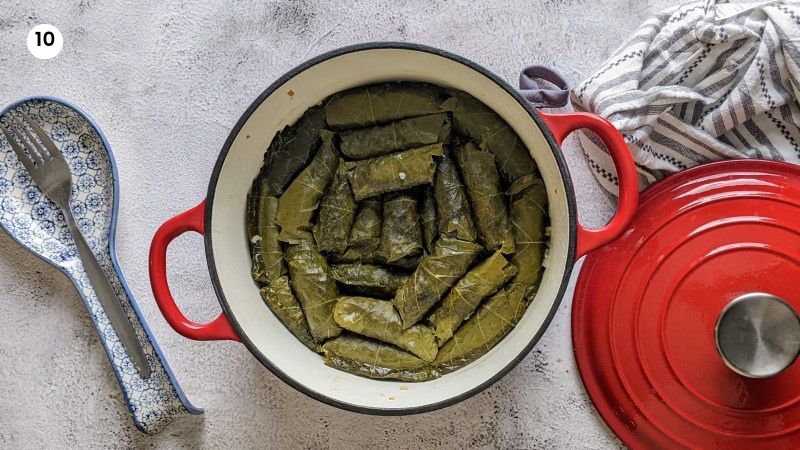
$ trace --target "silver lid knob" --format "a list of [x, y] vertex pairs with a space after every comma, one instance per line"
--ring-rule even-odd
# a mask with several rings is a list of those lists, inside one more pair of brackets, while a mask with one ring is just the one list
[[792, 307], [782, 299], [773, 295], [764, 293], [749, 293], [736, 298], [724, 308], [717, 321], [715, 329], [715, 335], [717, 350], [728, 367], [740, 375], [752, 378], [764, 378], [777, 375], [792, 364], [800, 352], [800, 319]]

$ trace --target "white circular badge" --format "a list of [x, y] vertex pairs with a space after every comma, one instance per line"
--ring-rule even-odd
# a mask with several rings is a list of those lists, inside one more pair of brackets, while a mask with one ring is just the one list
[[31, 54], [37, 58], [42, 59], [49, 59], [58, 55], [62, 49], [63, 45], [63, 38], [61, 32], [54, 26], [50, 24], [41, 24], [32, 28], [28, 34], [27, 39], [27, 46]]

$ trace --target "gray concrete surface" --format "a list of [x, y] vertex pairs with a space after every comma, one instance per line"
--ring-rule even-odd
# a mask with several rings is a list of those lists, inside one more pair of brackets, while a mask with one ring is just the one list
[[[667, 0], [432, 1], [340, 1], [326, 5], [315, 1], [141, 2], [83, 0], [70, 2], [4, 0], [0, 9], [0, 104], [32, 94], [54, 94], [78, 103], [98, 121], [113, 146], [121, 175], [121, 216], [117, 239], [120, 262], [134, 294], [189, 397], [207, 411], [204, 417], [177, 422], [155, 437], [142, 436], [133, 426], [94, 330], [69, 282], [53, 269], [16, 246], [4, 233], [0, 237], [0, 448], [222, 448], [345, 448], [349, 447], [446, 448], [612, 448], [620, 446], [586, 399], [572, 356], [569, 326], [570, 290], [555, 319], [535, 350], [510, 374], [483, 393], [446, 410], [409, 417], [369, 417], [334, 409], [296, 392], [263, 368], [242, 346], [232, 343], [197, 343], [182, 338], [169, 328], [153, 302], [147, 275], [148, 246], [153, 233], [165, 219], [193, 205], [204, 196], [211, 167], [229, 131], [249, 103], [278, 76], [311, 56], [343, 45], [374, 40], [403, 40], [433, 45], [476, 60], [514, 84], [520, 69], [531, 62], [556, 66], [574, 83], [589, 75], [649, 14], [675, 3]], [[185, 236], [175, 243], [169, 253], [173, 291], [190, 318], [209, 319], [219, 311], [207, 276], [200, 236]], [[578, 191], [581, 215], [586, 224], [600, 224], [611, 215], [614, 203], [597, 186], [572, 141], [565, 148]], [[40, 61], [29, 55], [24, 42], [29, 28], [40, 23], [53, 23], [65, 34], [64, 51], [54, 60]], [[49, 351], [57, 341], [63, 353]]]

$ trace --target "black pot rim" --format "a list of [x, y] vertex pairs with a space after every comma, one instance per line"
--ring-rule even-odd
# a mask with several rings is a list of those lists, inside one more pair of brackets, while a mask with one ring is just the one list
[[297, 66], [283, 75], [260, 94], [241, 116], [227, 138], [213, 168], [208, 188], [204, 222], [206, 230], [211, 230], [211, 222], [215, 192], [221, 169], [235, 138], [252, 114], [264, 100], [290, 79], [307, 69], [326, 60], [346, 54], [373, 49], [398, 49], [419, 51], [444, 57], [465, 65], [487, 77], [506, 91], [525, 109], [543, 134], [557, 163], [565, 187], [569, 218], [569, 241], [567, 257], [560, 288], [542, 325], [522, 351], [508, 364], [499, 370], [490, 378], [479, 385], [458, 395], [439, 402], [408, 408], [373, 408], [337, 400], [315, 391], [296, 381], [271, 362], [247, 336], [232, 313], [218, 277], [213, 254], [212, 233], [206, 232], [204, 236], [205, 253], [213, 287], [221, 306], [231, 325], [245, 346], [263, 365], [284, 382], [309, 397], [338, 408], [364, 414], [391, 416], [408, 415], [429, 412], [453, 405], [469, 398], [491, 386], [518, 364], [534, 347], [550, 324], [562, 300], [575, 262], [577, 234], [577, 212], [574, 190], [566, 162], [554, 137], [534, 108], [518, 92], [492, 72], [474, 62], [449, 52], [420, 44], [397, 42], [369, 42], [339, 48], [322, 54]]

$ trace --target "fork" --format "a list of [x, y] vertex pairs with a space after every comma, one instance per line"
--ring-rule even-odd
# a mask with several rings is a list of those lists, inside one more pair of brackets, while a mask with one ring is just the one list
[[145, 379], [149, 377], [151, 371], [144, 352], [132, 325], [113, 289], [106, 274], [82, 234], [74, 219], [70, 206], [72, 176], [67, 162], [52, 140], [48, 137], [42, 128], [26, 114], [22, 112], [23, 120], [20, 121], [9, 113], [9, 117], [14, 126], [5, 126], [0, 122], [0, 128], [18, 158], [45, 196], [55, 203], [62, 211], [86, 273], [99, 301], [125, 350], [136, 367], [141, 378]]

